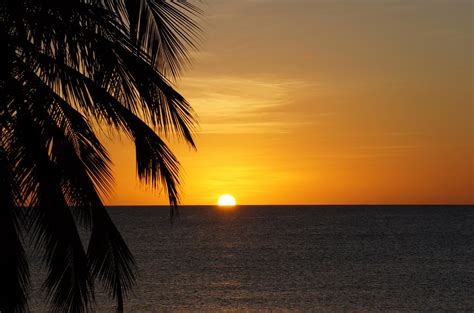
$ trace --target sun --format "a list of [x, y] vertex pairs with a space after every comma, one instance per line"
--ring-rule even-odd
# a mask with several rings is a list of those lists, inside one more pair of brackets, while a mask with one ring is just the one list
[[234, 206], [236, 205], [236, 201], [234, 197], [233, 196], [228, 194], [223, 194], [225, 195], [220, 196], [218, 200], [218, 206]]

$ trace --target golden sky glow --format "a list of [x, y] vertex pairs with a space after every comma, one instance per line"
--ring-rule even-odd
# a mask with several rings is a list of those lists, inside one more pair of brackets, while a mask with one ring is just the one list
[[[237, 196], [240, 204], [342, 204], [365, 203], [474, 203], [473, 19], [473, 2], [469, 0], [438, 1], [434, 0], [339, 0], [262, 0], [232, 1], [210, 0], [205, 5], [204, 38], [200, 52], [193, 56], [192, 68], [184, 72], [178, 88], [194, 107], [200, 118], [197, 153], [178, 143], [171, 143], [183, 166], [183, 204], [214, 204], [218, 196], [226, 192]], [[166, 196], [139, 185], [136, 178], [133, 146], [124, 139], [105, 142], [113, 158], [116, 187], [107, 204], [165, 204]]]

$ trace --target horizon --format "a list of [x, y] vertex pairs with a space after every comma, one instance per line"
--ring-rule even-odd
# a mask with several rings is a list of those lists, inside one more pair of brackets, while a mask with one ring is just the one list
[[[289, 206], [287, 207], [296, 206], [324, 206], [328, 207], [339, 206], [365, 206], [369, 207], [376, 206], [441, 206], [439, 207], [448, 206], [450, 207], [455, 206], [474, 206], [474, 203], [456, 203], [452, 204], [448, 203], [440, 204], [442, 203], [418, 203], [420, 204], [413, 203], [393, 204], [395, 203], [363, 204], [360, 203], [356, 204], [238, 204], [230, 207], [244, 207], [267, 206]], [[113, 205], [106, 205], [106, 207], [157, 207], [169, 209], [169, 204], [161, 204], [131, 205], [127, 205], [115, 204]], [[207, 207], [211, 206], [216, 207], [220, 206], [217, 204], [182, 204], [178, 207]]]

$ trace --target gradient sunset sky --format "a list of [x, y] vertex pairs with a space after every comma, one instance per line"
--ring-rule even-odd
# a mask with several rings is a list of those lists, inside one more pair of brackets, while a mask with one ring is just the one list
[[[229, 193], [235, 196], [239, 204], [346, 204], [405, 203], [474, 203], [473, 13], [472, 0], [370, 0], [245, 0], [237, 1], [209, 0], [200, 4], [204, 12], [202, 26], [204, 31], [200, 50], [192, 56], [192, 65], [176, 83], [179, 90], [196, 109], [200, 123], [196, 136], [198, 151], [193, 151], [184, 144], [172, 141], [171, 145], [182, 163], [182, 204], [215, 204], [219, 195]], [[115, 190], [106, 203], [110, 205], [140, 205], [167, 204], [166, 195], [140, 185], [136, 177], [134, 147], [124, 137], [105, 141], [114, 163]]]

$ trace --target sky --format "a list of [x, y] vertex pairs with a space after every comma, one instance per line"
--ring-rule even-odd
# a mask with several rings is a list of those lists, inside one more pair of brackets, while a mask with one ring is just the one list
[[[473, 27], [474, 2], [470, 0], [245, 0], [238, 1], [208, 0], [198, 5], [205, 11], [201, 22], [203, 33], [199, 51], [193, 53], [191, 65], [175, 84], [197, 112], [200, 124], [196, 133], [197, 152], [171, 138], [170, 143], [182, 164], [182, 204], [215, 204], [219, 196], [226, 193], [234, 195], [239, 204], [381, 204], [474, 203], [474, 178]], [[112, 138], [105, 141], [114, 163], [115, 191], [104, 201], [110, 205], [150, 205], [167, 203], [166, 194], [139, 184], [137, 180], [133, 145], [124, 138]]]

